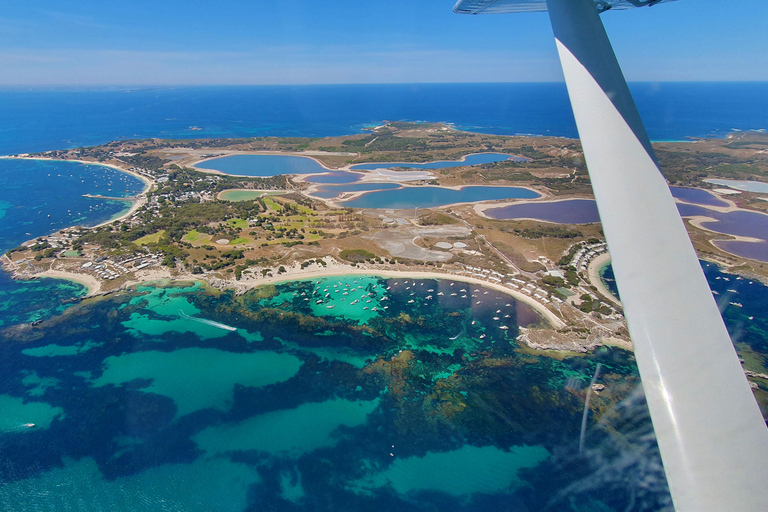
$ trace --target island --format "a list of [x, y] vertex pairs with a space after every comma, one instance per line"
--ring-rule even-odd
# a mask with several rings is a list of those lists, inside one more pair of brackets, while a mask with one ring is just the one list
[[[500, 291], [534, 308], [540, 320], [520, 329], [517, 341], [529, 351], [554, 356], [592, 351], [603, 344], [632, 350], [619, 299], [602, 278], [610, 259], [595, 207], [579, 141], [553, 137], [498, 136], [464, 132], [442, 124], [387, 122], [366, 134], [318, 138], [259, 137], [238, 139], [118, 140], [105, 145], [14, 156], [20, 158], [71, 160], [108, 165], [141, 177], [148, 185], [127, 213], [96, 227], [71, 227], [27, 242], [3, 255], [2, 266], [17, 278], [63, 277], [84, 283], [93, 297], [154, 280], [200, 281], [215, 289], [233, 289], [240, 294], [290, 280], [349, 275], [415, 278], [443, 277]], [[723, 139], [699, 139], [654, 144], [663, 170], [681, 207], [692, 241], [700, 256], [741, 277], [768, 283], [768, 259], [746, 257], [729, 243], [768, 244], [764, 238], [719, 230], [717, 216], [743, 212], [768, 218], [768, 194], [738, 183], [768, 183], [768, 135], [740, 132]], [[228, 173], [211, 167], [217, 160], [243, 156], [311, 159], [315, 167], [292, 171], [291, 162], [277, 162], [287, 169], [270, 175]], [[750, 357], [745, 368], [764, 410], [768, 401], [768, 372], [758, 358]], [[489, 201], [469, 194], [478, 186], [499, 194]], [[531, 212], [553, 207], [557, 218], [544, 219]], [[526, 204], [540, 209], [517, 215], [514, 209]], [[413, 206], [402, 206], [405, 195]]]

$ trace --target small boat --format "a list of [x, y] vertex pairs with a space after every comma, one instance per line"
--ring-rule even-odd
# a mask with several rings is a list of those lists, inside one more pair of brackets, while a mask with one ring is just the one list
[[328, 309], [332, 309], [336, 306], [332, 305], [326, 306]]
[[35, 423], [27, 423], [23, 425], [23, 427], [30, 428], [31, 428], [35, 427]]
[[504, 330], [508, 330], [510, 328], [507, 326], [500, 326], [500, 329]]
[[744, 306], [740, 303], [734, 302], [730, 302], [728, 303], [732, 305], [740, 308]]
[[487, 336], [484, 334], [483, 334], [479, 336], [479, 339], [483, 339]]

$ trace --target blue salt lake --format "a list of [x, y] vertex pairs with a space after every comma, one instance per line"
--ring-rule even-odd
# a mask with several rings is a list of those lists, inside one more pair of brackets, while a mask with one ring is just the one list
[[726, 207], [729, 205], [707, 190], [687, 187], [678, 187], [672, 186], [670, 189], [673, 196], [674, 197], [679, 200], [690, 203], [708, 206]]
[[392, 209], [427, 208], [459, 203], [503, 199], [527, 199], [541, 197], [538, 193], [529, 189], [518, 187], [467, 186], [457, 190], [442, 187], [426, 186], [419, 187], [406, 187], [399, 189], [370, 192], [348, 201], [343, 202], [343, 206], [359, 208], [383, 208]]
[[332, 171], [324, 174], [309, 176], [303, 180], [310, 183], [336, 184], [351, 183], [361, 180], [364, 174], [344, 171]]
[[[703, 227], [719, 233], [756, 238], [760, 242], [720, 241], [715, 243], [724, 250], [743, 257], [768, 262], [768, 215], [756, 212], [740, 210], [729, 212], [721, 212], [702, 206], [685, 203], [677, 203], [678, 210], [683, 217], [704, 216], [715, 220], [702, 222]], [[562, 201], [516, 204], [500, 208], [488, 209], [484, 213], [490, 217], [500, 219], [531, 219], [564, 224], [580, 224], [600, 221], [596, 205], [594, 200], [580, 199]], [[705, 196], [696, 193], [692, 198], [702, 202], [712, 202]], [[690, 198], [685, 191], [684, 196]]]
[[590, 199], [572, 199], [569, 200], [529, 203], [508, 205], [504, 207], [488, 209], [483, 212], [488, 216], [497, 219], [532, 219], [555, 223], [582, 224], [600, 222], [599, 216], [595, 201]]
[[718, 179], [707, 179], [706, 182], [711, 184], [723, 186], [743, 191], [761, 193], [768, 193], [768, 183], [752, 181], [740, 180]]
[[307, 174], [324, 173], [329, 171], [312, 158], [305, 157], [284, 155], [232, 155], [207, 160], [198, 163], [194, 166], [201, 169], [215, 170], [230, 175], [257, 177], [268, 177], [291, 174]]
[[476, 154], [466, 155], [463, 160], [453, 161], [436, 161], [424, 163], [402, 162], [371, 163], [354, 165], [349, 168], [353, 170], [363, 170], [386, 169], [399, 168], [430, 169], [434, 169], [456, 167], [498, 162], [508, 160], [519, 162], [529, 161], [529, 159], [513, 155], [497, 153], [482, 153]]
[[[515, 204], [504, 207], [488, 209], [483, 212], [490, 217], [497, 219], [531, 219], [564, 224], [583, 224], [600, 222], [598, 210], [594, 200], [588, 199], [570, 199], [566, 200], [519, 204]], [[707, 190], [682, 187], [670, 187], [673, 196], [681, 201], [708, 206], [729, 206]]]
[[700, 223], [703, 227], [719, 233], [756, 238], [762, 240], [758, 242], [728, 241], [719, 241], [715, 244], [724, 250], [740, 256], [761, 261], [768, 262], [768, 215], [756, 212], [739, 210], [730, 212], [721, 212], [693, 205], [678, 204], [678, 208], [682, 216], [703, 216], [711, 218], [715, 221], [707, 221]]
[[339, 196], [342, 192], [372, 191], [397, 189], [404, 188], [399, 183], [362, 183], [358, 184], [353, 184], [333, 186], [330, 185], [321, 187], [311, 195], [318, 197], [329, 199]]

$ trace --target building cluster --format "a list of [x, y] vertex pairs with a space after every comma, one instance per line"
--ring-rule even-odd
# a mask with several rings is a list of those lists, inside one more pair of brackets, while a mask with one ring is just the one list
[[51, 235], [39, 237], [37, 238], [23, 243], [22, 246], [29, 248], [39, 244], [47, 244], [51, 249], [64, 250], [70, 247], [74, 239], [76, 239], [78, 235], [70, 230], [63, 230]]
[[607, 252], [607, 246], [606, 242], [600, 242], [598, 243], [585, 245], [575, 253], [571, 261], [571, 265], [578, 271], [586, 271], [587, 268], [592, 260], [599, 255]]
[[[509, 274], [505, 275], [493, 270], [485, 269], [479, 267], [465, 266], [461, 273], [475, 278], [489, 281], [526, 294], [536, 299], [545, 304], [550, 304], [549, 292], [514, 276], [514, 274]], [[559, 302], [563, 302], [555, 296], [551, 299]], [[507, 278], [506, 282], [502, 281]]]
[[[82, 264], [80, 268], [93, 273], [106, 280], [113, 280], [135, 271], [140, 270], [159, 263], [162, 257], [162, 253], [152, 253], [150, 254], [136, 254], [123, 258], [117, 258], [113, 260], [103, 257], [99, 257], [92, 261], [88, 261]], [[130, 263], [135, 263], [131, 269], [125, 267]]]

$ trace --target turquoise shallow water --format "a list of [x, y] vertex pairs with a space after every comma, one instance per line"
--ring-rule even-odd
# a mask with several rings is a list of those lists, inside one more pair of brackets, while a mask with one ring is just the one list
[[[561, 500], [585, 505], [596, 500], [609, 510], [622, 510], [641, 486], [645, 502], [663, 506], [669, 501], [660, 466], [635, 464], [598, 483], [591, 476], [594, 470], [620, 454], [628, 442], [656, 461], [658, 457], [643, 402], [622, 402], [638, 382], [629, 354], [607, 348], [590, 357], [573, 357], [560, 361], [524, 353], [515, 342], [518, 325], [535, 325], [542, 320], [530, 308], [495, 291], [448, 280], [383, 279], [370, 276], [349, 276], [282, 284], [241, 295], [210, 293], [195, 283], [159, 283], [49, 312], [42, 323], [31, 328], [9, 322], [0, 332], [5, 342], [0, 347], [6, 370], [0, 380], [0, 405], [6, 413], [0, 428], [0, 504], [68, 510], [239, 510], [296, 508], [302, 510], [488, 510], [507, 502], [537, 510], [552, 499], [554, 491], [574, 484], [591, 490], [587, 493], [574, 492]], [[596, 403], [636, 423], [618, 439], [592, 417], [588, 436], [589, 456], [576, 456], [584, 389], [598, 361], [605, 365], [608, 382], [626, 382]], [[580, 471], [563, 470], [576, 463]]]

